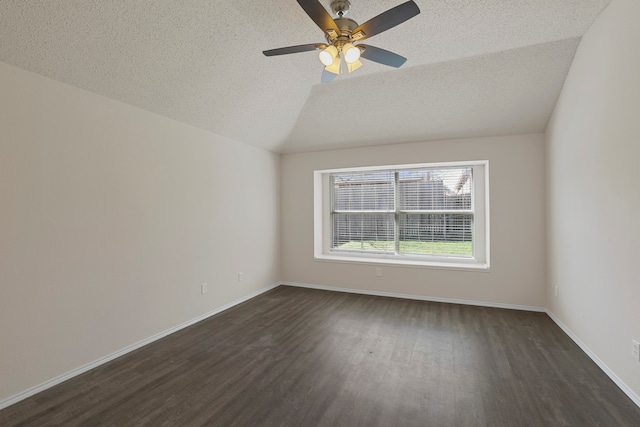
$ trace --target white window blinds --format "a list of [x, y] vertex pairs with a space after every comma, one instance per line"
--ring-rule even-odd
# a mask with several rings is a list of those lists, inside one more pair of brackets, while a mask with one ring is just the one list
[[461, 167], [425, 168], [331, 173], [330, 177], [331, 195], [331, 218], [332, 232], [331, 251], [367, 252], [462, 257], [473, 257], [473, 169], [470, 165]]

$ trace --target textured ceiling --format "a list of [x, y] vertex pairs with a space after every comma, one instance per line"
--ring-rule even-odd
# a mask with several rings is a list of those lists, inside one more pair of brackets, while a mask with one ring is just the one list
[[[365, 65], [349, 76], [340, 76], [330, 84], [319, 84], [322, 67], [315, 52], [267, 58], [260, 51], [277, 47], [324, 41], [320, 31], [294, 0], [263, 1], [253, 0], [216, 1], [86, 0], [0, 0], [0, 61], [220, 134], [269, 150], [291, 152], [455, 137], [544, 131], [580, 38], [611, 0], [416, 0], [422, 13], [405, 23], [366, 41], [409, 58], [399, 71], [364, 60]], [[353, 0], [349, 16], [360, 24], [404, 0]], [[330, 0], [320, 0], [327, 9]]]

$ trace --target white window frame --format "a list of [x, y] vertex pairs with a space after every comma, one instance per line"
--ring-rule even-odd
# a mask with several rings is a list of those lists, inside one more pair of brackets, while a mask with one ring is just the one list
[[[314, 259], [321, 261], [384, 264], [403, 266], [462, 269], [488, 271], [490, 266], [490, 226], [489, 203], [489, 160], [480, 161], [450, 162], [375, 166], [319, 170], [314, 171]], [[423, 168], [446, 168], [464, 166], [473, 168], [472, 192], [473, 226], [473, 257], [465, 257], [407, 254], [393, 253], [389, 254], [339, 251], [331, 250], [331, 241], [332, 235], [330, 174], [335, 173], [410, 169]]]

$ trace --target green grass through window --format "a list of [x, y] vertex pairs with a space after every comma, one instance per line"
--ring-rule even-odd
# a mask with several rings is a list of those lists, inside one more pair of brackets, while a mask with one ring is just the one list
[[[473, 254], [472, 242], [468, 241], [407, 241], [400, 241], [400, 253], [415, 254], [442, 255], [454, 256], [471, 257]], [[336, 249], [346, 249], [372, 251], [394, 251], [394, 241], [352, 241], [336, 246]]]

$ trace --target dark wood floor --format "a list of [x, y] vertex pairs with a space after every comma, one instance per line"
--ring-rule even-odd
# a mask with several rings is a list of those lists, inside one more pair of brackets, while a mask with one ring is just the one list
[[511, 426], [640, 426], [640, 410], [545, 314], [349, 294], [281, 286], [260, 296], [0, 411], [0, 425], [171, 426]]

